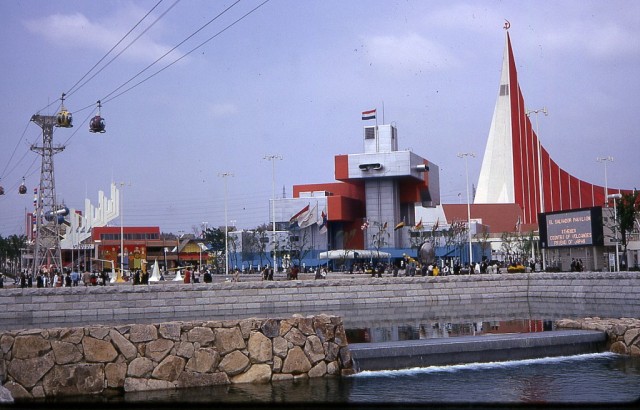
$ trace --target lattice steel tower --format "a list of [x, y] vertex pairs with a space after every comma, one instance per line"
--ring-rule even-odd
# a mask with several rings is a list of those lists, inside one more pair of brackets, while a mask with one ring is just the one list
[[64, 146], [53, 147], [53, 126], [71, 127], [71, 114], [64, 109], [56, 116], [45, 116], [37, 114], [32, 116], [31, 120], [42, 128], [43, 134], [43, 142], [42, 146], [31, 145], [31, 150], [38, 153], [42, 156], [40, 181], [35, 212], [36, 226], [34, 253], [33, 275], [36, 276], [41, 266], [45, 264], [62, 272], [62, 259], [60, 241], [59, 211], [61, 211], [56, 201], [53, 155], [64, 150]]

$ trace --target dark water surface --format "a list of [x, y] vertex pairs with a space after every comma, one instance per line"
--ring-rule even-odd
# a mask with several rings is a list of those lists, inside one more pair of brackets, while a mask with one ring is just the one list
[[[258, 385], [235, 385], [179, 390], [131, 393], [109, 399], [93, 397], [94, 404], [108, 404], [114, 408], [163, 407], [174, 405], [175, 409], [206, 406], [247, 407], [282, 406], [287, 407], [293, 404], [312, 407], [374, 406], [382, 403], [400, 408], [425, 405], [460, 405], [473, 407], [496, 404], [503, 406], [530, 404], [564, 404], [572, 407], [607, 408], [618, 405], [637, 407], [640, 394], [640, 359], [608, 353], [596, 353], [583, 355], [517, 361], [430, 367], [388, 371], [364, 372], [345, 378], [328, 378], [287, 381]], [[61, 399], [57, 404], [72, 404], [74, 399]]]

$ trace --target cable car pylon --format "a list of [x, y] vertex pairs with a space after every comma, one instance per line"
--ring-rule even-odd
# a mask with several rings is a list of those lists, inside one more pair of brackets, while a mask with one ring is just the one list
[[[54, 116], [36, 114], [32, 116], [31, 120], [42, 128], [42, 146], [31, 145], [30, 149], [42, 156], [40, 180], [35, 209], [36, 231], [33, 239], [34, 245], [32, 272], [34, 277], [45, 264], [49, 269], [56, 269], [60, 274], [63, 270], [60, 240], [60, 226], [56, 217], [49, 220], [43, 217], [49, 212], [54, 213], [59, 209], [56, 200], [53, 155], [64, 150], [64, 146], [53, 147], [53, 132], [54, 126], [67, 128], [72, 126], [72, 115], [62, 105], [59, 113]], [[64, 93], [61, 99], [64, 103]]]

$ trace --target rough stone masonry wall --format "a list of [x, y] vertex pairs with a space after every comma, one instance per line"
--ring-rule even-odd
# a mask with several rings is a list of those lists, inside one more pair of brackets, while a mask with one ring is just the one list
[[627, 354], [633, 356], [640, 356], [640, 319], [630, 318], [613, 319], [607, 318], [586, 318], [582, 319], [563, 319], [556, 322], [556, 326], [560, 328], [592, 330], [603, 331], [607, 333], [607, 346], [611, 352], [621, 354]]
[[295, 315], [285, 319], [249, 319], [234, 321], [178, 322], [116, 326], [97, 326], [11, 331], [0, 332], [0, 380], [15, 399], [103, 393], [112, 388], [125, 392], [285, 380], [319, 377], [352, 373], [352, 362], [341, 317], [322, 315], [304, 317]]

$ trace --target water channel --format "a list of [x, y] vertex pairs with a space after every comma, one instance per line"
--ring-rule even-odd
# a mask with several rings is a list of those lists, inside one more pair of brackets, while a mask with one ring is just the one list
[[[584, 355], [489, 363], [477, 363], [359, 373], [345, 378], [327, 378], [274, 383], [263, 385], [234, 385], [193, 389], [132, 393], [114, 397], [57, 398], [56, 403], [90, 402], [137, 408], [144, 405], [169, 406], [184, 402], [194, 405], [228, 404], [256, 406], [278, 403], [285, 405], [302, 404], [308, 407], [338, 403], [351, 405], [379, 403], [398, 405], [470, 404], [576, 403], [602, 405], [627, 405], [640, 397], [640, 359], [608, 353], [596, 353]], [[472, 303], [434, 306], [388, 304], [350, 311], [323, 311], [342, 316], [350, 343], [397, 341], [497, 333], [554, 331], [553, 320], [563, 318], [604, 317], [640, 317], [640, 306], [636, 302], [612, 301], [603, 304], [560, 300], [528, 301], [485, 301], [480, 305]], [[245, 317], [274, 317], [270, 312], [247, 312]], [[313, 314], [322, 312], [284, 312], [280, 310], [277, 316], [282, 317], [292, 313]], [[212, 314], [211, 319], [225, 319]]]

